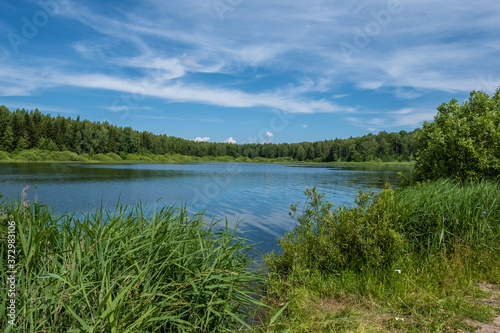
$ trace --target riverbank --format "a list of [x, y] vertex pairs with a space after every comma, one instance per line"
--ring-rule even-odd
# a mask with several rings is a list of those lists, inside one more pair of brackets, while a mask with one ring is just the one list
[[102, 154], [78, 154], [68, 151], [27, 150], [18, 152], [8, 153], [4, 151], [0, 151], [0, 163], [70, 163], [97, 163], [101, 164], [105, 163], [142, 164], [168, 164], [191, 163], [214, 162], [265, 163], [299, 164], [312, 165], [383, 165], [406, 166], [413, 166], [415, 162], [405, 161], [395, 161], [387, 162], [377, 161], [355, 162], [338, 161], [334, 162], [307, 161], [300, 161], [289, 158], [269, 158], [255, 157], [257, 158], [222, 156], [217, 157], [207, 156], [201, 157], [176, 154], [170, 155], [140, 154], [116, 154], [112, 153]]
[[253, 261], [251, 246], [232, 229], [214, 222], [206, 224], [202, 214], [188, 214], [186, 207], [159, 207], [151, 214], [146, 214], [143, 206], [118, 206], [113, 210], [98, 209], [78, 217], [73, 214], [55, 216], [48, 207], [26, 200], [8, 201], [0, 196], [0, 232], [2, 241], [0, 278], [13, 287], [0, 289], [0, 298], [9, 302], [2, 302], [0, 308], [0, 321], [2, 327], [9, 331], [8, 322], [12, 321], [12, 331], [49, 332], [77, 331], [82, 332], [195, 332], [218, 332], [250, 326], [245, 323], [248, 313], [262, 304], [256, 300], [254, 286], [263, 280], [258, 271], [246, 269]]
[[[9, 232], [7, 221], [14, 221], [19, 293], [16, 299], [19, 326], [37, 330], [77, 329], [87, 331], [98, 327], [106, 332], [163, 327], [163, 331], [197, 330], [201, 331], [316, 332], [403, 332], [470, 331], [500, 315], [497, 288], [500, 283], [500, 184], [491, 182], [459, 184], [447, 180], [417, 185], [400, 190], [385, 189], [379, 194], [361, 194], [354, 207], [334, 207], [313, 189], [308, 191], [308, 202], [303, 211], [291, 206], [298, 225], [279, 241], [280, 254], [266, 254], [267, 275], [246, 268], [256, 259], [250, 254], [253, 246], [237, 235], [236, 230], [204, 223], [201, 214], [190, 215], [184, 208], [164, 207], [148, 215], [141, 206], [119, 207], [112, 211], [100, 209], [78, 218], [70, 214], [56, 217], [47, 207], [26, 201], [8, 202], [0, 199], [0, 222], [3, 248]], [[2, 265], [7, 264], [6, 251], [2, 249]], [[2, 280], [6, 279], [7, 269], [1, 269]], [[7, 299], [4, 289], [0, 296]]]
[[[500, 184], [493, 182], [472, 182], [460, 184], [446, 179], [395, 190], [388, 188], [373, 196], [361, 194], [354, 208], [335, 208], [314, 190], [308, 192], [309, 202], [302, 213], [296, 214], [297, 226], [279, 241], [283, 253], [267, 255], [265, 261], [268, 267], [268, 290], [266, 302], [278, 309], [286, 305], [279, 322], [266, 332], [472, 332], [478, 327], [485, 326], [500, 315], [500, 203], [498, 199]], [[269, 316], [279, 312], [275, 310]]]

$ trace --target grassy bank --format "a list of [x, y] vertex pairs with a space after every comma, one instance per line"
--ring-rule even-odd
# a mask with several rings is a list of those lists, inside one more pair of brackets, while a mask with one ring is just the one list
[[[69, 215], [56, 217], [47, 207], [24, 201], [11, 202], [0, 198], [0, 233], [2, 238], [0, 278], [6, 282], [8, 221], [15, 221], [15, 236], [17, 268], [16, 324], [13, 331], [134, 332], [212, 332], [237, 331], [286, 332], [473, 332], [478, 322], [487, 322], [500, 313], [500, 293], [494, 296], [496, 286], [500, 285], [500, 184], [493, 182], [456, 183], [446, 179], [395, 190], [388, 187], [378, 194], [361, 192], [354, 207], [335, 207], [314, 189], [305, 191], [309, 198], [304, 207], [292, 206], [292, 214], [297, 221], [297, 226], [278, 241], [282, 252], [266, 254], [267, 276], [248, 268], [252, 262], [251, 247], [235, 231], [204, 223], [202, 215], [189, 216], [184, 208], [166, 207], [149, 215], [139, 206], [117, 208], [112, 211], [100, 209], [81, 218]], [[6, 303], [1, 303], [0, 323], [6, 322]], [[7, 289], [1, 289], [0, 297], [8, 300]]]
[[[258, 272], [246, 269], [252, 262], [249, 246], [232, 230], [203, 222], [202, 215], [189, 216], [184, 208], [165, 207], [148, 216], [140, 207], [118, 207], [113, 211], [100, 209], [81, 218], [68, 215], [56, 217], [47, 207], [25, 201], [10, 202], [0, 197], [0, 232], [2, 241], [0, 279], [5, 282], [9, 276], [7, 241], [9, 230], [13, 230], [14, 237], [16, 266], [15, 283], [16, 294], [15, 325], [11, 327], [13, 332], [220, 332], [237, 330], [246, 325], [245, 321], [258, 303], [255, 299], [252, 287], [262, 279]], [[2, 302], [0, 308], [0, 327], [7, 328], [7, 302]], [[2, 287], [0, 294], [1, 300], [8, 300], [8, 289]], [[9, 220], [13, 226], [9, 229]]]
[[171, 155], [139, 154], [128, 154], [122, 153], [118, 155], [113, 153], [101, 154], [78, 154], [68, 151], [52, 151], [33, 149], [8, 153], [4, 151], [0, 151], [0, 163], [12, 163], [25, 162], [36, 163], [53, 162], [84, 163], [185, 163], [208, 162], [235, 162], [258, 163], [277, 163], [310, 164], [354, 165], [384, 165], [407, 166], [413, 166], [415, 162], [332, 162], [306, 161], [301, 161], [295, 160], [290, 157], [278, 158], [266, 158], [260, 157], [252, 158], [244, 157], [220, 156], [216, 157], [210, 156], [205, 156], [201, 157], [176, 154]]
[[471, 320], [487, 322], [500, 313], [497, 300], [485, 301], [495, 289], [491, 284], [500, 284], [500, 184], [487, 182], [459, 184], [447, 180], [418, 185], [395, 191], [389, 188], [376, 195], [361, 194], [353, 208], [335, 207], [314, 190], [307, 191], [309, 200], [302, 213], [297, 215], [297, 227], [279, 241], [283, 253], [267, 255], [266, 260], [269, 269], [267, 302], [277, 309], [287, 304], [280, 321], [269, 332], [384, 332], [388, 331], [407, 332], [457, 332], [474, 330]]

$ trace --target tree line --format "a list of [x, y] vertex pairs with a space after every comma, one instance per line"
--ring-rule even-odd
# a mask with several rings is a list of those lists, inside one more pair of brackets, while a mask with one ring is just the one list
[[253, 143], [237, 144], [209, 142], [197, 142], [163, 134], [157, 135], [146, 131], [140, 132], [128, 127], [120, 127], [104, 122], [92, 122], [88, 120], [73, 119], [60, 116], [55, 117], [42, 113], [37, 109], [33, 110], [17, 109], [11, 112], [6, 106], [0, 106], [0, 150], [11, 153], [34, 149], [53, 151], [69, 151], [79, 154], [102, 154], [113, 153], [123, 156], [130, 154], [144, 154], [169, 155], [177, 154], [200, 157], [209, 156], [216, 157], [223, 156], [255, 158], [259, 157], [272, 159], [279, 158], [287, 160], [324, 162], [351, 161], [359, 162], [364, 161], [412, 161], [416, 151], [415, 138], [420, 129], [409, 132], [403, 131], [389, 133], [382, 131], [377, 134], [369, 134], [359, 137], [312, 142], [290, 143], [265, 143], [261, 144]]

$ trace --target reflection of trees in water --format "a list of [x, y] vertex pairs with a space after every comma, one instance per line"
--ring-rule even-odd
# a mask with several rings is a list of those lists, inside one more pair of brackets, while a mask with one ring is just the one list
[[[67, 179], [73, 182], [81, 182], [98, 180], [129, 179], [138, 179], [157, 178], [176, 177], [183, 176], [194, 172], [178, 170], [153, 170], [143, 169], [95, 167], [91, 165], [88, 167], [78, 165], [50, 164], [11, 164], [1, 166], [2, 170], [2, 175], [26, 176], [32, 181], [51, 181], [57, 178], [61, 180]], [[196, 172], [197, 176], [203, 176], [204, 173]]]

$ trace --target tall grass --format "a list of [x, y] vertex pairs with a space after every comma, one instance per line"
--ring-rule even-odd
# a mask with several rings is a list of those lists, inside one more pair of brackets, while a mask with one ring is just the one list
[[[10, 201], [0, 198], [1, 244], [1, 280], [6, 282], [7, 246], [7, 221], [16, 221], [17, 291], [16, 301], [17, 321], [11, 328], [13, 332], [216, 332], [235, 331], [249, 326], [245, 320], [250, 312], [258, 306], [252, 287], [262, 279], [257, 272], [247, 269], [252, 262], [251, 247], [231, 229], [226, 226], [220, 229], [216, 223], [206, 224], [201, 214], [188, 215], [186, 208], [165, 207], [148, 214], [139, 206], [128, 207], [118, 206], [113, 210], [101, 208], [82, 217], [71, 215], [56, 216], [45, 206], [24, 201]], [[7, 327], [6, 303], [2, 302], [0, 308], [0, 326]], [[6, 289], [2, 288], [0, 295], [3, 301], [7, 299]]]
[[296, 332], [377, 332], [394, 331], [403, 332], [474, 331], [464, 320], [468, 318], [484, 322], [490, 320], [500, 309], [479, 300], [490, 296], [479, 288], [479, 283], [500, 284], [500, 184], [493, 182], [473, 182], [461, 183], [445, 180], [435, 182], [423, 183], [397, 190], [387, 188], [377, 194], [360, 193], [354, 207], [335, 207], [314, 189], [306, 191], [308, 200], [302, 212], [292, 205], [292, 213], [297, 219], [297, 226], [280, 240], [281, 253], [268, 255], [265, 259], [268, 266], [267, 302], [278, 309], [284, 304], [288, 304], [282, 318], [272, 327], [266, 327], [265, 332], [291, 331]]
[[397, 199], [401, 207], [400, 212], [401, 230], [414, 245], [417, 251], [423, 251], [431, 255], [440, 252], [445, 251], [447, 247], [456, 246], [470, 246], [475, 251], [490, 250], [500, 252], [500, 183], [481, 181], [462, 183], [444, 179], [433, 182], [420, 183], [397, 192]]

